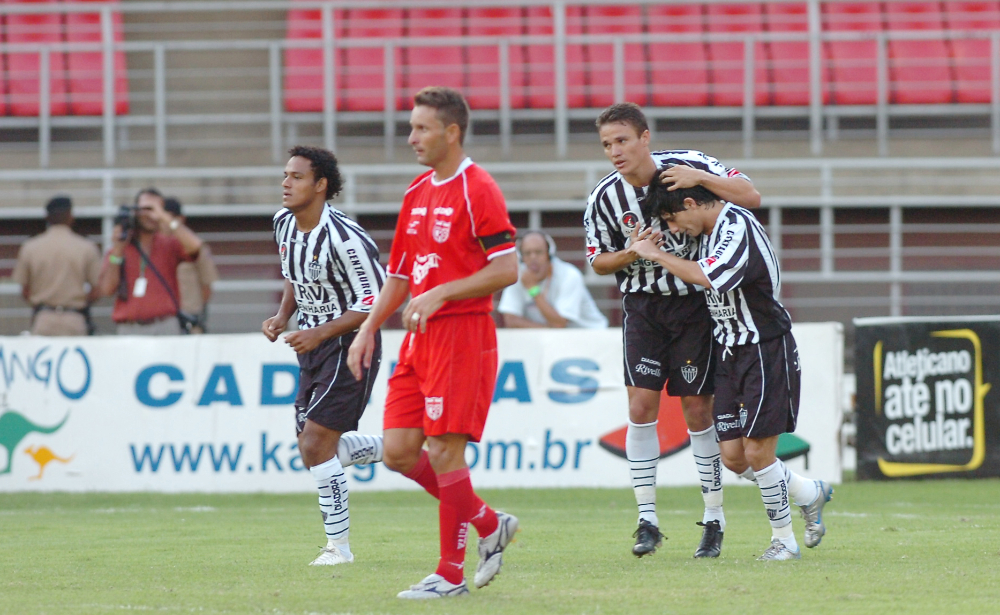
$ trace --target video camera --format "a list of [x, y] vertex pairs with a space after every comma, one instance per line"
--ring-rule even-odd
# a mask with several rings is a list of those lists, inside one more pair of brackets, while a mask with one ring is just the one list
[[121, 232], [120, 239], [124, 240], [128, 238], [133, 229], [137, 228], [137, 220], [138, 206], [134, 205], [121, 205], [113, 220], [113, 224], [121, 227]]

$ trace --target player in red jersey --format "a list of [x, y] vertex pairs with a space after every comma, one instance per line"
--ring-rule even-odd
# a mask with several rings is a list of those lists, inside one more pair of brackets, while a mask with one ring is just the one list
[[404, 196], [390, 255], [387, 281], [349, 351], [348, 366], [358, 379], [371, 362], [376, 330], [412, 295], [402, 317], [408, 333], [403, 342], [397, 366], [390, 379], [384, 418], [384, 464], [412, 479], [439, 500], [441, 558], [436, 572], [397, 596], [401, 598], [435, 598], [469, 594], [464, 577], [464, 558], [469, 523], [477, 529], [480, 559], [474, 581], [479, 589], [488, 584], [501, 568], [503, 551], [519, 528], [516, 517], [491, 509], [474, 493], [464, 455], [467, 442], [480, 440], [491, 402], [497, 370], [497, 342], [491, 313], [493, 293], [518, 281], [518, 266], [511, 224], [502, 194], [491, 176], [467, 157], [462, 146], [470, 112], [462, 94], [445, 87], [428, 87], [415, 95], [409, 140], [420, 163], [432, 169], [415, 179]]

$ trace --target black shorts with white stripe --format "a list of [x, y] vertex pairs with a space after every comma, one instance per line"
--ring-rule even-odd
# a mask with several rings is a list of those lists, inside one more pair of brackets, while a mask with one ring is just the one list
[[713, 392], [714, 372], [712, 320], [707, 309], [704, 293], [699, 292], [685, 295], [667, 295], [644, 293], [627, 293], [623, 299], [623, 324], [625, 385], [661, 392], [666, 382], [668, 396], [684, 396], [709, 395]]
[[734, 440], [742, 437], [760, 439], [795, 431], [797, 420], [800, 392], [800, 368], [797, 348], [793, 335], [789, 331], [784, 336], [756, 344], [716, 347], [717, 362], [714, 406], [713, 410], [716, 430], [720, 441]]
[[366, 370], [361, 380], [356, 380], [347, 367], [348, 350], [357, 334], [354, 332], [327, 340], [314, 350], [299, 357], [300, 370], [298, 392], [295, 403], [296, 433], [301, 434], [307, 419], [334, 431], [345, 432], [356, 430], [360, 419], [368, 403], [381, 361], [381, 334], [376, 332], [376, 343], [370, 369]]

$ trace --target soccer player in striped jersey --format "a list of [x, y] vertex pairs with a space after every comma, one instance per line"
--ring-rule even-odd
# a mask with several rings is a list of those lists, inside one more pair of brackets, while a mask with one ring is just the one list
[[[596, 122], [604, 153], [617, 169], [600, 181], [590, 196], [584, 219], [587, 241], [587, 256], [596, 274], [615, 274], [622, 294], [625, 379], [629, 402], [629, 421], [626, 433], [626, 454], [639, 513], [633, 553], [639, 557], [655, 551], [662, 538], [656, 513], [656, 470], [660, 455], [657, 422], [661, 392], [666, 384], [667, 395], [679, 397], [700, 479], [705, 507], [702, 521], [703, 533], [694, 557], [716, 557], [720, 554], [725, 527], [722, 492], [720, 454], [711, 412], [713, 386], [712, 325], [701, 288], [676, 277], [656, 262], [638, 257], [629, 247], [639, 236], [666, 229], [644, 207], [646, 187], [660, 166], [673, 165], [662, 177], [679, 187], [704, 185], [733, 202], [748, 207], [758, 207], [760, 196], [747, 176], [702, 153], [690, 150], [650, 151], [650, 135], [643, 111], [633, 103], [620, 103], [605, 109]], [[681, 258], [694, 259], [698, 241], [683, 234], [664, 233], [664, 248]]]
[[664, 233], [654, 232], [633, 243], [629, 249], [638, 256], [656, 262], [686, 282], [706, 288], [708, 310], [715, 323], [714, 334], [718, 343], [715, 393], [713, 413], [724, 465], [740, 475], [752, 467], [772, 529], [771, 545], [759, 559], [772, 561], [798, 559], [802, 557], [792, 530], [789, 497], [799, 506], [806, 521], [805, 546], [816, 547], [825, 533], [821, 512], [834, 491], [825, 481], [807, 479], [789, 470], [775, 454], [780, 434], [795, 431], [800, 393], [800, 365], [789, 314], [777, 299], [780, 289], [780, 268], [763, 226], [745, 209], [724, 201], [701, 185], [671, 190], [654, 180], [646, 197], [652, 215], [664, 221], [670, 233], [701, 237], [697, 260], [682, 259], [660, 249], [664, 242]]
[[285, 284], [278, 314], [262, 322], [262, 333], [273, 343], [285, 329], [290, 318], [298, 310], [298, 330], [285, 336], [285, 341], [296, 351], [300, 367], [298, 394], [294, 406], [300, 456], [316, 482], [328, 543], [310, 565], [335, 565], [354, 561], [349, 543], [348, 487], [343, 467], [358, 463], [374, 463], [382, 460], [382, 437], [345, 433], [355, 431], [369, 399], [380, 361], [380, 340], [372, 364], [357, 381], [347, 369], [347, 352], [361, 324], [365, 321], [386, 276], [378, 260], [378, 247], [362, 227], [327, 202], [341, 191], [342, 182], [335, 156], [327, 150], [299, 145], [290, 150], [282, 184], [284, 206], [272, 219]]

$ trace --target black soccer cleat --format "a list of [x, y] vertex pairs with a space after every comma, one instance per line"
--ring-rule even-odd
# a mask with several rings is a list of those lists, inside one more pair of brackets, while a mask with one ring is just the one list
[[700, 543], [694, 555], [695, 558], [716, 558], [720, 556], [724, 533], [718, 521], [710, 521], [706, 523], [700, 522], [696, 524], [703, 527], [703, 535]]
[[633, 554], [640, 558], [645, 555], [654, 553], [661, 544], [665, 536], [659, 531], [658, 527], [645, 520], [640, 520], [637, 530], [632, 536], [636, 538], [636, 542], [632, 550]]

